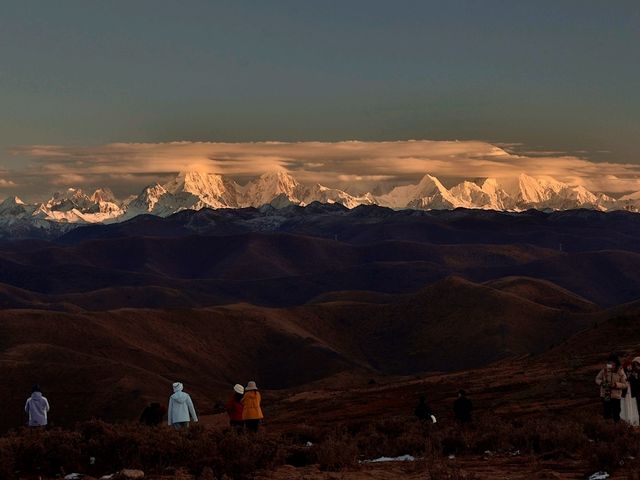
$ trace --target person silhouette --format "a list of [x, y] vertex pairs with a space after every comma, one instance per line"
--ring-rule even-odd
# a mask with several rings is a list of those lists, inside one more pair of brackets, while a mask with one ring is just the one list
[[158, 402], [152, 402], [144, 409], [140, 417], [140, 423], [150, 426], [155, 426], [159, 425], [162, 421], [164, 417], [165, 411]]
[[419, 397], [419, 401], [414, 411], [414, 415], [423, 423], [435, 423], [435, 417], [432, 412], [431, 408], [429, 406], [426, 402], [426, 398], [423, 394]]
[[627, 386], [627, 379], [618, 356], [612, 353], [608, 358], [604, 366], [599, 372], [595, 381], [600, 388], [600, 396], [602, 400], [604, 419], [613, 419], [614, 423], [620, 422], [622, 392]]
[[242, 430], [244, 427], [243, 412], [244, 408], [242, 401], [245, 389], [242, 385], [236, 384], [233, 388], [233, 393], [230, 397], [225, 406], [228, 416], [229, 416], [230, 426], [238, 430]]
[[241, 401], [243, 406], [243, 418], [245, 426], [250, 432], [257, 432], [260, 424], [264, 416], [261, 407], [261, 395], [255, 381], [249, 381], [247, 385], [244, 389], [244, 395]]
[[467, 423], [471, 421], [472, 403], [468, 398], [465, 391], [461, 389], [458, 393], [458, 398], [454, 401], [453, 408], [455, 416], [457, 421], [461, 423]]
[[189, 394], [183, 391], [183, 384], [179, 382], [176, 382], [172, 385], [174, 393], [170, 398], [168, 410], [168, 424], [177, 429], [188, 428], [191, 419], [196, 423], [198, 420], [193, 403]]
[[25, 405], [25, 411], [28, 415], [28, 426], [33, 427], [45, 427], [48, 423], [48, 414], [50, 407], [48, 400], [42, 394], [40, 386], [36, 384], [32, 388], [32, 392]]

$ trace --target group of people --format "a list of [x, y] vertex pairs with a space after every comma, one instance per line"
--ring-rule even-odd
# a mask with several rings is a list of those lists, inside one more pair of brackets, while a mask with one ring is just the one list
[[[467, 396], [466, 391], [462, 389], [458, 391], [457, 399], [453, 402], [453, 412], [456, 419], [459, 423], [467, 423], [471, 422], [473, 406], [471, 401]], [[426, 396], [420, 396], [418, 404], [414, 410], [414, 414], [418, 419], [424, 423], [436, 423], [437, 420], [431, 409], [426, 402]]]
[[[264, 416], [261, 407], [261, 395], [255, 381], [249, 381], [245, 387], [239, 384], [234, 385], [231, 396], [225, 406], [226, 411], [229, 417], [230, 425], [237, 430], [245, 429], [256, 433]], [[186, 429], [192, 421], [197, 423], [198, 419], [193, 402], [189, 394], [184, 391], [183, 383], [177, 382], [172, 385], [174, 393], [170, 396], [167, 414], [168, 425], [176, 429]], [[160, 403], [154, 402], [144, 409], [139, 422], [151, 426], [160, 425], [166, 413]]]
[[640, 356], [622, 363], [617, 355], [611, 353], [604, 366], [597, 375], [595, 382], [600, 388], [600, 395], [602, 402], [604, 419], [611, 419], [616, 423], [622, 420], [633, 426], [638, 426], [640, 422], [639, 414], [640, 408]]
[[[633, 426], [640, 425], [640, 356], [622, 363], [617, 355], [611, 354], [603, 368], [598, 372], [595, 382], [600, 388], [603, 417], [618, 422], [622, 420]], [[245, 387], [239, 384], [235, 385], [225, 408], [229, 418], [230, 426], [237, 430], [258, 431], [261, 422], [264, 417], [261, 406], [261, 396], [255, 381], [249, 381]], [[176, 429], [186, 429], [192, 421], [197, 423], [198, 419], [191, 396], [184, 391], [183, 383], [177, 382], [172, 384], [173, 390], [166, 412], [168, 424]], [[43, 395], [39, 385], [34, 385], [25, 405], [25, 411], [28, 416], [28, 426], [33, 427], [45, 427], [48, 422], [49, 402]], [[471, 422], [472, 404], [464, 390], [460, 390], [453, 404], [453, 411], [456, 419], [461, 423]], [[143, 410], [140, 422], [147, 425], [159, 425], [163, 420], [166, 411], [159, 403], [153, 402]], [[422, 395], [414, 412], [416, 417], [424, 422], [436, 423], [436, 419]]]
[[257, 387], [256, 382], [250, 381], [245, 388], [237, 383], [233, 388], [233, 392], [225, 406], [231, 426], [240, 431], [245, 428], [250, 431], [257, 432], [260, 424], [264, 417], [261, 407], [261, 395]]
[[[616, 354], [610, 354], [603, 368], [598, 372], [595, 381], [600, 388], [600, 396], [602, 400], [602, 414], [605, 420], [612, 420], [616, 423], [623, 421], [634, 427], [640, 426], [640, 356], [622, 362]], [[456, 420], [461, 423], [471, 422], [472, 402], [468, 399], [465, 390], [459, 390], [457, 399], [453, 403], [453, 410]], [[436, 419], [426, 401], [425, 397], [421, 396], [414, 412], [415, 416], [420, 420], [427, 423], [436, 423]]]

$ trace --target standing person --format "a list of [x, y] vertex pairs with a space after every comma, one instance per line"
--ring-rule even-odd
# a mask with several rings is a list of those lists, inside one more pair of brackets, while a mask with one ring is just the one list
[[32, 388], [32, 392], [25, 405], [25, 411], [29, 416], [28, 425], [30, 427], [45, 427], [48, 422], [48, 413], [50, 409], [49, 403], [46, 397], [43, 396], [39, 385], [35, 384]]
[[600, 370], [596, 378], [596, 384], [600, 386], [600, 394], [603, 404], [603, 417], [606, 419], [612, 419], [616, 423], [620, 421], [622, 390], [627, 387], [626, 376], [620, 366], [620, 360], [616, 355], [612, 354], [608, 358], [604, 368]]
[[174, 393], [170, 396], [168, 411], [168, 424], [177, 429], [188, 428], [191, 419], [196, 423], [198, 420], [191, 397], [183, 391], [183, 383], [177, 382], [172, 385]]
[[434, 417], [431, 409], [426, 402], [426, 398], [423, 394], [419, 397], [419, 401], [414, 411], [414, 415], [423, 423], [436, 423], [435, 415]]
[[460, 389], [458, 393], [458, 398], [454, 401], [453, 408], [456, 419], [458, 421], [461, 423], [467, 423], [471, 421], [472, 406], [472, 402], [467, 398], [465, 390]]
[[635, 400], [638, 411], [640, 412], [640, 357], [635, 357], [632, 361], [631, 366], [627, 374], [628, 379], [629, 389], [631, 393], [632, 398]]
[[242, 417], [246, 428], [250, 431], [257, 432], [261, 421], [264, 417], [261, 407], [261, 395], [258, 389], [255, 381], [249, 381], [244, 391], [244, 395], [241, 401], [243, 408], [243, 413]]
[[148, 426], [155, 426], [160, 425], [163, 419], [165, 412], [163, 408], [158, 402], [152, 402], [144, 409], [141, 415], [140, 419], [140, 423], [144, 424]]
[[[633, 361], [626, 361], [623, 366], [627, 379], [627, 388], [624, 389], [622, 393], [621, 406], [621, 419], [632, 426], [640, 426], [640, 418], [638, 412], [637, 395], [637, 373], [634, 372], [634, 365]], [[635, 385], [635, 389], [631, 387], [632, 381]]]
[[225, 407], [229, 417], [230, 422], [230, 426], [239, 431], [243, 429], [244, 425], [243, 414], [243, 406], [242, 401], [245, 389], [242, 385], [236, 384], [233, 388], [234, 392], [227, 402]]

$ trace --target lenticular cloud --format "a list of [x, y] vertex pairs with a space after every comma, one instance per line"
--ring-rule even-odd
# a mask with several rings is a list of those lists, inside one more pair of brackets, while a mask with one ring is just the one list
[[21, 171], [7, 172], [17, 178], [30, 176], [32, 184], [43, 183], [56, 184], [62, 178], [73, 176], [93, 184], [112, 184], [128, 174], [134, 184], [137, 177], [182, 171], [201, 171], [239, 177], [250, 177], [275, 169], [287, 170], [306, 183], [328, 184], [343, 188], [345, 183], [356, 184], [359, 191], [371, 190], [378, 182], [411, 183], [429, 173], [453, 185], [462, 179], [495, 177], [508, 178], [524, 172], [535, 177], [549, 176], [570, 184], [583, 186], [591, 190], [618, 193], [640, 190], [640, 165], [616, 163], [595, 163], [580, 157], [549, 152], [543, 155], [531, 156], [515, 153], [508, 147], [501, 147], [482, 141], [417, 141], [370, 142], [356, 141], [332, 142], [256, 142], [234, 143], [210, 142], [132, 143], [116, 143], [98, 146], [73, 147], [50, 145], [22, 146], [10, 151], [14, 156], [25, 159], [29, 166]]

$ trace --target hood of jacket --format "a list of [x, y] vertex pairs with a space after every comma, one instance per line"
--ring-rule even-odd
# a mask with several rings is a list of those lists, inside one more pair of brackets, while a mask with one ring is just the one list
[[42, 409], [46, 408], [47, 402], [45, 398], [42, 394], [41, 392], [33, 392], [30, 397], [31, 401], [31, 403], [34, 407]]
[[182, 391], [176, 391], [171, 397], [173, 400], [179, 403], [185, 403], [189, 397], [189, 395]]

